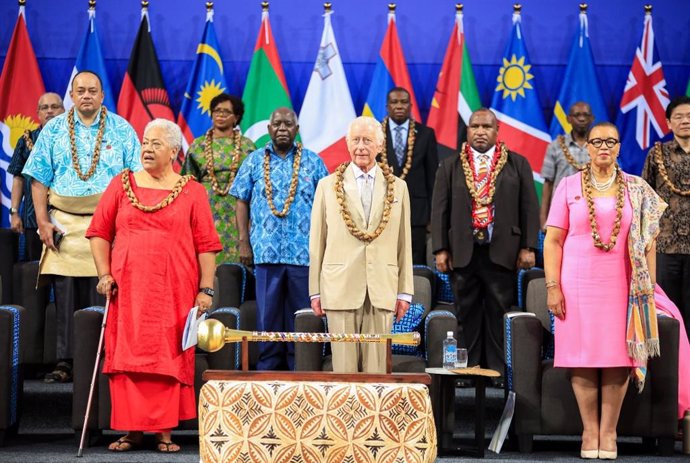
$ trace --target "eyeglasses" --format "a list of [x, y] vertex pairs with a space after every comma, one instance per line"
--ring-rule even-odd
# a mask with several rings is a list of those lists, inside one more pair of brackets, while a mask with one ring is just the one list
[[604, 144], [610, 149], [615, 147], [620, 141], [616, 139], [612, 138], [603, 139], [599, 138], [594, 138], [596, 139], [591, 139], [587, 142], [596, 148], [600, 148]]
[[59, 104], [53, 104], [49, 105], [45, 104], [43, 105], [39, 105], [38, 107], [39, 111], [46, 111], [50, 109], [54, 110], [58, 110], [63, 108], [63, 106]]
[[235, 113], [231, 110], [223, 109], [224, 108], [220, 108], [218, 109], [214, 109], [212, 112], [213, 115], [217, 115], [226, 117], [234, 114]]

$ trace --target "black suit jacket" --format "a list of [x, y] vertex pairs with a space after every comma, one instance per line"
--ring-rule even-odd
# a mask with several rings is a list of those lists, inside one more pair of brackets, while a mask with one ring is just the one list
[[[509, 152], [507, 161], [496, 180], [496, 190], [494, 198], [494, 225], [490, 248], [490, 258], [492, 262], [511, 270], [515, 269], [519, 250], [525, 248], [536, 248], [538, 239], [539, 221], [539, 207], [534, 184], [532, 170], [527, 160], [517, 153]], [[461, 268], [469, 265], [474, 248], [472, 218], [472, 201], [466, 182], [459, 156], [453, 156], [442, 161], [437, 173], [433, 194], [431, 227], [433, 253], [443, 250], [450, 251], [454, 268]]]
[[[425, 226], [429, 223], [431, 211], [431, 202], [436, 172], [438, 166], [437, 143], [434, 130], [420, 123], [415, 122], [415, 142], [413, 152], [412, 165], [405, 179], [408, 187], [410, 202], [411, 226]], [[386, 143], [387, 161], [392, 168], [396, 177], [401, 175], [403, 166], [399, 165], [394, 149], [394, 142], [389, 123], [387, 127]], [[407, 153], [407, 146], [405, 146], [405, 156]]]

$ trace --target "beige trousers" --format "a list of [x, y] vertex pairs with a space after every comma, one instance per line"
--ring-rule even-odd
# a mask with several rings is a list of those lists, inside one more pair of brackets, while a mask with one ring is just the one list
[[[329, 333], [351, 333], [374, 334], [390, 333], [392, 328], [394, 311], [372, 307], [367, 295], [363, 307], [353, 310], [326, 310]], [[386, 365], [386, 343], [330, 343], [333, 355], [333, 371], [337, 373], [365, 372], [370, 373], [385, 373]]]

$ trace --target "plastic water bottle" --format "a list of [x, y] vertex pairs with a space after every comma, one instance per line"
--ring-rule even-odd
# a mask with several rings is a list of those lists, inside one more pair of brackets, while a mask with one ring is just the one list
[[455, 369], [455, 364], [457, 360], [457, 342], [454, 336], [454, 331], [447, 331], [447, 338], [443, 342], [443, 368], [448, 369]]

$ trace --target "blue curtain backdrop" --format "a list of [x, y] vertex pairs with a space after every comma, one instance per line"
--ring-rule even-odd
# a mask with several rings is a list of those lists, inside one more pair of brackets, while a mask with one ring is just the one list
[[[551, 121], [553, 105], [558, 94], [574, 33], [578, 25], [578, 0], [528, 0], [523, 2], [523, 30], [533, 65], [533, 72], [547, 123]], [[639, 45], [645, 1], [636, 0], [589, 1], [589, 30], [594, 55], [610, 119], [615, 117], [635, 49]], [[398, 29], [422, 114], [425, 121], [454, 19], [454, 0], [399, 0], [397, 12]], [[26, 11], [29, 31], [47, 89], [63, 95], [87, 26], [87, 0], [28, 0]], [[149, 9], [153, 36], [174, 110], [178, 111], [204, 25], [205, 9], [203, 0], [151, 0]], [[387, 1], [363, 0], [335, 0], [333, 23], [356, 110], [361, 112], [386, 25]], [[301, 107], [321, 35], [323, 2], [319, 0], [274, 0], [270, 7], [270, 17], [295, 109]], [[465, 32], [483, 104], [490, 104], [503, 51], [511, 29], [512, 0], [483, 0], [465, 3]], [[260, 2], [217, 0], [215, 4], [215, 27], [222, 51], [229, 91], [241, 96], [260, 21]], [[690, 75], [690, 3], [686, 0], [652, 1], [656, 40], [670, 95], [684, 94]], [[140, 18], [140, 2], [136, 0], [98, 0], [96, 18], [109, 76], [115, 92], [119, 92]], [[15, 0], [0, 0], [0, 62], [4, 62], [18, 8]]]

